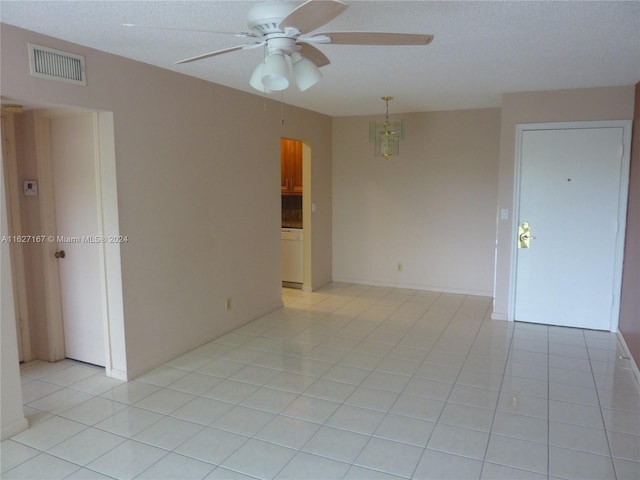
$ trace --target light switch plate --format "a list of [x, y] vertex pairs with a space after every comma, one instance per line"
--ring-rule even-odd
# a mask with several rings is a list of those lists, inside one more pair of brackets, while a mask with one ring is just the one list
[[38, 186], [37, 181], [33, 180], [27, 180], [29, 181], [25, 181], [23, 186], [24, 188], [24, 195], [27, 196], [37, 196], [38, 194]]

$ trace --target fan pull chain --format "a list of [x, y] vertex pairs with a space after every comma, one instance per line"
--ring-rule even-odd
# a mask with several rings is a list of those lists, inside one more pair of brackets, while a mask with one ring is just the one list
[[[263, 94], [263, 111], [266, 112], [267, 110], [267, 104], [268, 96], [267, 89], [268, 88], [264, 87], [262, 92]], [[263, 48], [263, 62], [266, 61], [268, 51], [267, 50], [267, 44], [265, 44]]]
[[284, 108], [283, 95], [283, 91], [280, 91], [280, 105], [281, 109], [280, 122], [283, 127], [285, 123], [284, 116]]

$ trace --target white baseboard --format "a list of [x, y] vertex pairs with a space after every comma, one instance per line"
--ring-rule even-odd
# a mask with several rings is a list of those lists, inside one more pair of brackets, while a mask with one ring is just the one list
[[106, 372], [108, 377], [123, 381], [128, 381], [127, 374], [127, 372], [125, 371], [120, 370], [116, 369], [110, 369], [110, 371]]
[[407, 282], [401, 282], [385, 280], [377, 280], [344, 276], [333, 276], [332, 282], [373, 286], [417, 290], [443, 293], [460, 294], [472, 296], [493, 297], [493, 291], [454, 288], [443, 286], [435, 285], [419, 284]]
[[9, 425], [2, 426], [0, 435], [0, 439], [4, 440], [13, 436], [19, 433], [28, 429], [29, 428], [28, 419], [24, 418], [20, 420]]
[[635, 379], [639, 392], [640, 390], [640, 369], [638, 368], [638, 364], [636, 360], [631, 353], [621, 332], [618, 329], [617, 333], [617, 337], [621, 344], [625, 352], [625, 356], [629, 359], [631, 369]]

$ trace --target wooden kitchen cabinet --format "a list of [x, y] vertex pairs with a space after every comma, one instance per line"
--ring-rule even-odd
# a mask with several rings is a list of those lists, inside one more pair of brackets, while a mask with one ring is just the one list
[[303, 191], [302, 151], [302, 141], [283, 138], [281, 140], [281, 193], [287, 195], [301, 195]]

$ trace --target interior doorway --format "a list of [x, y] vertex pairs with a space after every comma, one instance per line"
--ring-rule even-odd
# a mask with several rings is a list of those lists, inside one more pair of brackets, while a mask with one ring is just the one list
[[573, 124], [529, 125], [518, 128], [517, 213], [518, 225], [514, 290], [514, 320], [563, 326], [615, 331], [617, 326], [626, 212], [629, 163], [629, 122], [581, 122]]
[[302, 150], [302, 141], [288, 138], [280, 138], [281, 173], [281, 274], [283, 287], [302, 289], [304, 274], [304, 265], [303, 196], [304, 192]]
[[103, 282], [99, 243], [102, 239], [100, 224], [101, 212], [99, 204], [97, 168], [99, 164], [97, 145], [97, 114], [90, 112], [86, 113], [51, 116], [49, 121], [53, 186], [55, 206], [56, 240], [57, 247], [54, 256], [58, 264], [65, 350], [64, 357], [104, 367], [106, 363], [105, 335], [106, 329], [105, 307], [106, 293]]
[[282, 282], [285, 287], [299, 288], [305, 291], [312, 291], [312, 264], [311, 260], [312, 230], [312, 219], [313, 205], [311, 201], [311, 147], [301, 140], [289, 138], [280, 138], [281, 171], [281, 228]]
[[[30, 320], [27, 330], [45, 332], [39, 343], [40, 353], [32, 357], [56, 362], [67, 357], [104, 366], [106, 375], [127, 381], [127, 375], [120, 254], [121, 241], [118, 218], [113, 114], [109, 112], [91, 112], [72, 109], [44, 109], [25, 112], [29, 116], [18, 133], [23, 144], [33, 144], [35, 163], [31, 173], [38, 186], [37, 195], [30, 201], [35, 201], [37, 217], [36, 234], [44, 240], [31, 251], [33, 263], [24, 273], [31, 286], [28, 302], [36, 304], [41, 314]], [[81, 312], [88, 303], [93, 310], [94, 332], [90, 343], [86, 336], [87, 315]], [[82, 144], [80, 157], [86, 160], [84, 165], [64, 164], [77, 154], [75, 146]], [[60, 263], [71, 258], [68, 253], [77, 261], [70, 274], [66, 265], [61, 268]], [[75, 326], [68, 323], [68, 312], [73, 311], [80, 319]], [[19, 204], [23, 200], [21, 187], [12, 200]], [[90, 283], [94, 292], [86, 295], [79, 291]], [[90, 258], [82, 255], [79, 250], [91, 250]], [[83, 199], [79, 199], [76, 189], [85, 190]], [[90, 262], [93, 279], [89, 281], [87, 275]], [[74, 350], [79, 344], [84, 353]], [[92, 352], [87, 356], [87, 345]], [[11, 273], [16, 277], [16, 267]]]

